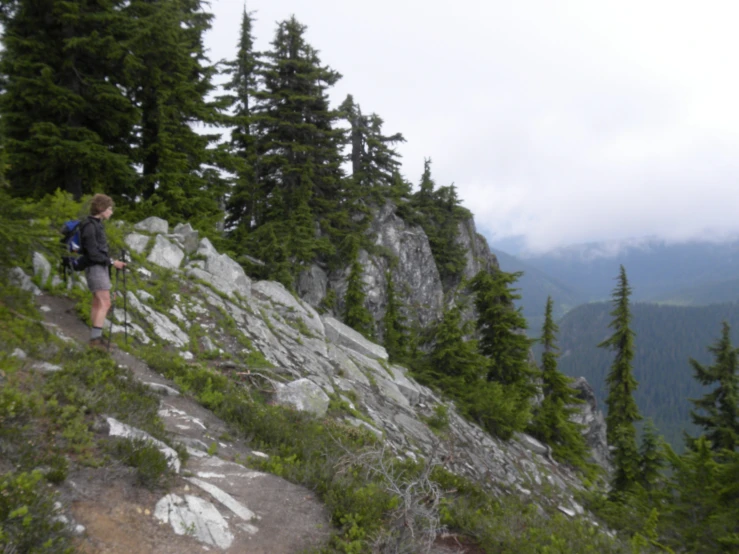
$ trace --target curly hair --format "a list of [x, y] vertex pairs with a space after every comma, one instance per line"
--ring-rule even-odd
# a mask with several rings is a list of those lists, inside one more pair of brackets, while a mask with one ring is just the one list
[[90, 205], [90, 215], [96, 216], [113, 206], [113, 200], [108, 196], [104, 194], [96, 194], [92, 199]]

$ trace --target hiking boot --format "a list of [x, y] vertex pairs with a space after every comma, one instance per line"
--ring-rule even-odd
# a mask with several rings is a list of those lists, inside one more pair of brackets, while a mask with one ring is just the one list
[[91, 349], [100, 350], [100, 351], [109, 352], [106, 344], [102, 337], [98, 338], [90, 339], [88, 344]]

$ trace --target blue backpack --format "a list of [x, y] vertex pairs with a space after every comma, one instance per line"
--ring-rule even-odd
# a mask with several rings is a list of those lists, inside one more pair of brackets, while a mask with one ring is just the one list
[[79, 220], [71, 220], [64, 223], [61, 229], [62, 237], [59, 241], [65, 246], [65, 250], [71, 255], [62, 256], [62, 271], [66, 279], [67, 271], [81, 271], [90, 266], [88, 259], [81, 253], [81, 240], [80, 233], [84, 224]]

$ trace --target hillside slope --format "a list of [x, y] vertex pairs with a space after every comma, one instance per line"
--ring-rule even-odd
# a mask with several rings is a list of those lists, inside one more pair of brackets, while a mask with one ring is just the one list
[[[379, 516], [370, 510], [389, 510], [386, 521], [416, 522], [391, 531], [409, 544], [430, 538], [431, 543], [412, 551], [450, 552], [438, 539], [438, 511], [428, 511], [428, 501], [451, 493], [445, 502], [452, 507], [456, 496], [474, 485], [516, 506], [535, 505], [538, 509], [524, 510], [527, 523], [507, 538], [491, 521], [483, 531], [501, 541], [539, 541], [525, 531], [563, 525], [561, 518], [550, 517], [558, 512], [577, 518], [583, 511], [573, 496], [582, 485], [576, 475], [550, 459], [548, 448], [523, 434], [510, 441], [497, 440], [460, 416], [452, 406], [408, 376], [404, 367], [388, 364], [386, 351], [328, 315], [321, 315], [273, 281], [251, 281], [240, 267], [185, 224], [170, 234], [165, 221], [150, 219], [132, 229], [124, 227], [122, 236], [133, 252], [134, 266], [127, 279], [126, 313], [120, 298], [113, 312], [113, 339], [125, 352], [113, 354], [120, 365], [110, 375], [128, 382], [145, 373], [148, 387], [161, 391], [164, 384], [173, 396], [160, 398], [159, 415], [171, 433], [182, 435], [196, 421], [165, 422], [187, 413], [176, 398], [194, 399], [229, 424], [225, 432], [216, 428], [208, 435], [174, 437], [174, 442], [184, 442], [190, 459], [168, 451], [169, 459], [184, 465], [180, 477], [174, 477], [174, 488], [143, 497], [139, 509], [160, 519], [157, 542], [184, 535], [220, 551], [229, 551], [228, 536], [240, 540], [267, 532], [258, 519], [245, 523], [240, 515], [249, 499], [236, 488], [223, 497], [214, 483], [201, 483], [206, 477], [216, 479], [229, 468], [207, 469], [203, 463], [231, 452], [237, 442], [246, 461], [232, 453], [233, 461], [284, 476], [319, 493], [335, 527], [334, 546], [350, 539], [360, 545], [382, 540], [383, 535], [355, 535]], [[82, 281], [67, 293], [42, 255], [34, 255], [36, 280], [56, 294], [70, 294], [85, 301]], [[64, 364], [53, 371], [63, 377], [87, 363], [84, 353], [74, 349], [64, 352]], [[590, 544], [618, 543], [589, 524], [588, 515], [581, 520]], [[124, 520], [111, 517], [95, 540], [125, 533]], [[442, 487], [426, 480], [403, 481], [425, 467], [446, 484]], [[101, 414], [88, 424], [98, 433], [115, 426]], [[400, 492], [411, 504], [387, 504], [384, 489]], [[119, 486], [113, 475], [97, 480], [101, 499], [111, 493], [102, 485]], [[41, 292], [17, 267], [13, 278], [26, 289]], [[567, 540], [571, 551], [583, 551], [576, 530]], [[204, 522], [193, 515], [207, 502], [210, 520]], [[159, 551], [156, 544], [144, 547], [131, 538], [134, 551]], [[122, 413], [123, 423], [135, 425], [137, 413]], [[221, 532], [217, 541], [208, 530], [215, 520]], [[40, 301], [52, 315], [58, 301]], [[83, 482], [96, 472], [92, 469], [79, 474]], [[254, 514], [269, 507], [247, 505]], [[130, 346], [123, 344], [123, 330], [128, 330]], [[206, 429], [208, 421], [190, 412]], [[383, 463], [401, 464], [397, 475], [391, 466]], [[84, 326], [77, 324], [80, 337], [84, 341]], [[43, 349], [31, 355], [43, 359]], [[181, 551], [201, 551], [201, 545]], [[72, 471], [83, 470], [73, 461]], [[90, 524], [87, 536], [96, 532]]]

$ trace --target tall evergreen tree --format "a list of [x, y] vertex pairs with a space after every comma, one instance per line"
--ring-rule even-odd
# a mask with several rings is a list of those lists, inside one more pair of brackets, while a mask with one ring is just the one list
[[[280, 190], [284, 208], [282, 216], [287, 219], [303, 202], [307, 202], [315, 220], [319, 221], [322, 231], [331, 231], [341, 217], [345, 192], [342, 179], [340, 150], [343, 140], [343, 130], [334, 127], [338, 114], [329, 108], [327, 90], [341, 78], [338, 73], [322, 65], [316, 51], [305, 40], [305, 27], [293, 17], [278, 24], [276, 35], [261, 72], [264, 88], [257, 93], [258, 109], [255, 115], [255, 127], [259, 137], [257, 151], [259, 158], [259, 195], [270, 203], [276, 191]], [[266, 220], [257, 218], [256, 226], [263, 224]]]
[[386, 288], [387, 305], [383, 319], [383, 338], [384, 345], [388, 353], [390, 360], [395, 362], [405, 360], [408, 355], [409, 330], [406, 324], [406, 319], [403, 314], [401, 304], [398, 299], [395, 289], [391, 271], [387, 271], [386, 276], [387, 283]]
[[430, 157], [429, 158], [424, 159], [424, 168], [419, 186], [418, 197], [421, 208], [428, 206], [432, 202], [433, 194], [435, 190], [436, 184], [431, 175], [431, 165], [432, 161]]
[[723, 469], [705, 436], [701, 436], [695, 442], [692, 449], [688, 451], [682, 456], [678, 456], [668, 447], [668, 457], [672, 468], [671, 481], [673, 493], [668, 504], [664, 508], [668, 511], [667, 519], [671, 522], [674, 536], [670, 542], [681, 551], [714, 553], [736, 551], [730, 548], [731, 541], [736, 545], [739, 534], [736, 504], [728, 506], [724, 505], [722, 490], [728, 485], [722, 478]]
[[367, 115], [362, 114], [360, 106], [354, 102], [352, 95], [348, 95], [340, 107], [340, 111], [350, 124], [350, 158], [352, 165], [352, 176], [356, 185], [361, 187], [376, 186], [388, 187], [392, 185], [396, 174], [400, 168], [399, 154], [394, 150], [393, 144], [406, 141], [400, 132], [388, 137], [382, 134], [383, 120], [376, 114]]
[[532, 434], [550, 445], [556, 457], [577, 466], [584, 466], [587, 454], [587, 447], [579, 425], [570, 419], [578, 410], [577, 405], [585, 402], [578, 397], [578, 393], [571, 385], [573, 379], [566, 376], [557, 369], [558, 348], [556, 344], [556, 335], [558, 328], [553, 319], [553, 299], [548, 297], [545, 312], [545, 318], [540, 341], [544, 349], [542, 356], [542, 386], [543, 400], [532, 421]]
[[257, 136], [254, 118], [259, 77], [260, 56], [254, 49], [253, 27], [254, 17], [244, 7], [243, 11], [237, 55], [235, 59], [225, 63], [224, 73], [232, 78], [222, 86], [226, 92], [224, 106], [232, 112], [227, 122], [233, 126], [230, 140], [225, 147], [229, 155], [226, 167], [236, 175], [229, 199], [227, 224], [231, 227], [241, 225], [237, 236], [249, 231], [255, 222], [264, 219], [261, 210], [265, 199], [260, 194], [257, 177], [258, 160], [257, 155]]
[[0, 59], [0, 73], [6, 78], [0, 104], [8, 167], [6, 175], [15, 195], [40, 197], [60, 188], [79, 198], [82, 194], [100, 190], [113, 192], [133, 180], [133, 171], [128, 159], [130, 134], [138, 114], [126, 94], [127, 80], [124, 69], [130, 62], [127, 22], [122, 10], [126, 3], [122, 0], [1, 0], [0, 5], [0, 22], [3, 27], [3, 49]]
[[210, 27], [213, 15], [205, 11], [202, 0], [132, 0], [124, 10], [134, 28], [130, 45], [136, 62], [130, 69], [135, 85], [131, 93], [142, 114], [136, 137], [135, 160], [141, 166], [141, 174], [135, 186], [119, 191], [132, 200], [139, 199], [142, 214], [157, 215], [170, 220], [189, 219], [213, 226], [222, 216], [221, 202], [226, 192], [226, 183], [211, 166], [217, 159], [215, 152], [209, 148], [221, 135], [198, 133], [193, 126], [219, 123], [218, 105], [206, 99], [213, 89], [212, 79], [216, 70], [206, 57], [203, 36]]
[[691, 416], [694, 423], [702, 427], [714, 450], [735, 450], [739, 444], [739, 356], [736, 348], [732, 346], [730, 335], [730, 326], [725, 320], [722, 324], [721, 338], [708, 348], [715, 360], [713, 365], [706, 367], [691, 357], [690, 361], [695, 377], [702, 385], [716, 387], [698, 400], [691, 400], [699, 411], [691, 411]]
[[466, 399], [473, 388], [484, 381], [484, 372], [485, 362], [476, 350], [474, 342], [467, 340], [464, 336], [470, 332], [469, 324], [463, 322], [460, 306], [454, 306], [446, 311], [442, 320], [435, 333], [435, 344], [430, 356], [430, 365], [427, 373], [433, 382], [449, 394], [458, 399]]
[[521, 297], [511, 288], [522, 272], [508, 273], [498, 270], [492, 273], [483, 270], [476, 275], [471, 283], [475, 298], [475, 306], [477, 310], [477, 328], [479, 335], [479, 351], [490, 360], [487, 380], [507, 385], [520, 384], [529, 390], [531, 396], [535, 392], [531, 380], [533, 373], [528, 361], [529, 350], [532, 342], [524, 333], [527, 323], [520, 310], [514, 307], [513, 301]]
[[632, 364], [634, 356], [634, 334], [630, 327], [631, 321], [629, 298], [631, 291], [623, 264], [620, 269], [617, 285], [612, 294], [614, 309], [610, 312], [613, 319], [609, 325], [614, 333], [597, 346], [615, 351], [615, 358], [606, 379], [608, 390], [606, 402], [608, 406], [608, 414], [606, 418], [608, 443], [613, 447], [614, 474], [612, 481], [612, 488], [615, 493], [626, 491], [639, 477], [639, 459], [636, 438], [635, 422], [641, 419], [636, 403], [633, 396], [638, 384], [633, 376]]

